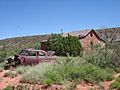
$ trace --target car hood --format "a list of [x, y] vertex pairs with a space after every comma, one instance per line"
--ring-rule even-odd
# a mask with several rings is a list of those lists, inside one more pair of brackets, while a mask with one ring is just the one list
[[47, 55], [51, 57], [52, 56], [54, 55], [55, 51], [47, 51]]

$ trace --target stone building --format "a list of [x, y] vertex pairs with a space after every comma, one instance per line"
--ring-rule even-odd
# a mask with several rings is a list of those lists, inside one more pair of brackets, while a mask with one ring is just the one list
[[[82, 30], [76, 31], [65, 33], [62, 34], [63, 38], [64, 37], [68, 36], [68, 34], [72, 36], [74, 36], [78, 37], [82, 46], [85, 51], [89, 51], [91, 46], [97, 45], [98, 44], [102, 46], [103, 47], [104, 47], [106, 42], [120, 42], [120, 28], [106, 28], [108, 29], [104, 29], [92, 30], [94, 29], [90, 30]], [[45, 45], [47, 41], [48, 40], [45, 40], [41, 41], [41, 49], [46, 50], [46, 45]]]
[[69, 33], [69, 35], [78, 37], [82, 46], [85, 51], [89, 51], [92, 45], [93, 46], [94, 46], [98, 44], [102, 46], [105, 46], [105, 41], [98, 36], [96, 32], [92, 29], [93, 30], [76, 31], [62, 34], [64, 35], [62, 36], [67, 36]]

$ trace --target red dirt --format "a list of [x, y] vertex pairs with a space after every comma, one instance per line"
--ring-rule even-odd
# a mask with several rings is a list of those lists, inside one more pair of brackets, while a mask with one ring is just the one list
[[[3, 90], [6, 86], [10, 85], [11, 86], [17, 87], [17, 85], [23, 86], [23, 88], [26, 84], [28, 89], [29, 90], [33, 90], [33, 87], [36, 88], [37, 88], [37, 90], [39, 89], [40, 90], [60, 90], [61, 89], [61, 85], [50, 85], [52, 86], [46, 85], [40, 85], [34, 84], [36, 85], [31, 84], [21, 83], [19, 83], [21, 76], [19, 75], [15, 76], [17, 77], [12, 78], [8, 77], [4, 77], [4, 75], [7, 71], [8, 73], [8, 70], [4, 71], [6, 70], [2, 71], [4, 72], [0, 72], [0, 78], [3, 78], [1, 79], [0, 80], [0, 90]], [[35, 89], [35, 90], [36, 90], [36, 89]]]
[[[91, 90], [89, 89], [97, 90], [101, 90], [101, 88], [102, 88], [102, 87], [95, 85], [89, 85], [83, 82], [81, 83], [80, 84], [76, 86], [76, 90]], [[106, 81], [101, 83], [104, 89], [102, 89], [103, 90], [109, 90], [110, 89], [109, 85], [110, 87], [110, 84], [114, 82], [116, 80], [111, 80], [113, 81]], [[118, 74], [114, 74], [113, 77], [116, 78], [120, 76], [120, 73], [116, 73]]]
[[[30, 89], [28, 90], [32, 90], [33, 87], [38, 88], [41, 90], [60, 90], [61, 89], [61, 85], [50, 85], [52, 86], [44, 85], [40, 85], [34, 84], [36, 85], [31, 84], [19, 83], [21, 76], [19, 75], [15, 76], [17, 77], [12, 78], [8, 77], [4, 77], [4, 74], [8, 71], [6, 70], [5, 72], [5, 70], [2, 72], [0, 72], [0, 90], [4, 90], [2, 89], [9, 85], [17, 87], [15, 86], [19, 85], [23, 85], [21, 86], [28, 85], [26, 86]], [[109, 90], [109, 87], [112, 82], [114, 82], [114, 80], [110, 81], [101, 82], [101, 86], [94, 85], [90, 84], [86, 84], [83, 80], [79, 85], [77, 85], [75, 90], [88, 90], [92, 89], [95, 90], [93, 89], [97, 90], [101, 90], [102, 87], [104, 87], [104, 90]], [[115, 73], [114, 78], [115, 78], [119, 76], [120, 76], [120, 73], [116, 74]]]
[[5, 72], [8, 72], [6, 71], [2, 71], [4, 72], [0, 72], [0, 78], [2, 78], [0, 82], [0, 90], [2, 90], [4, 88], [9, 85], [13, 85], [12, 86], [17, 84], [19, 81], [21, 77], [20, 75], [15, 76], [17, 77], [12, 78], [8, 77], [4, 77]]

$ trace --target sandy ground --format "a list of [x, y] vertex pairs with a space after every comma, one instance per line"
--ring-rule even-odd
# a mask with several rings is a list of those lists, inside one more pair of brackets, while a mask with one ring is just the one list
[[8, 72], [6, 71], [8, 70], [4, 71], [6, 70], [2, 71], [4, 72], [0, 72], [0, 76], [1, 80], [0, 81], [0, 90], [1, 90], [7, 86], [9, 85], [13, 85], [13, 86], [17, 84], [19, 81], [21, 77], [20, 75], [15, 76], [17, 77], [12, 78], [8, 77], [4, 77], [5, 72]]
[[[113, 81], [109, 81], [101, 82], [100, 86], [93, 85], [89, 85], [85, 83], [84, 82], [76, 86], [76, 90], [92, 90], [90, 89], [95, 90], [110, 90], [109, 86], [111, 86], [109, 85], [115, 81], [116, 80], [111, 80]], [[120, 73], [118, 73], [112, 76], [115, 78], [116, 78], [120, 76]]]

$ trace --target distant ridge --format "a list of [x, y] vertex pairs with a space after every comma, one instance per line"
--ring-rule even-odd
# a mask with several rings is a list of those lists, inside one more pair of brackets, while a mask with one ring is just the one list
[[48, 34], [44, 35], [40, 35], [28, 36], [19, 37], [9, 38], [1, 40], [0, 41], [0, 46], [14, 46], [18, 47], [16, 46], [21, 47], [23, 45], [33, 43], [37, 43], [35, 42], [40, 43], [40, 41], [45, 40], [43, 39], [48, 39], [50, 35]]

